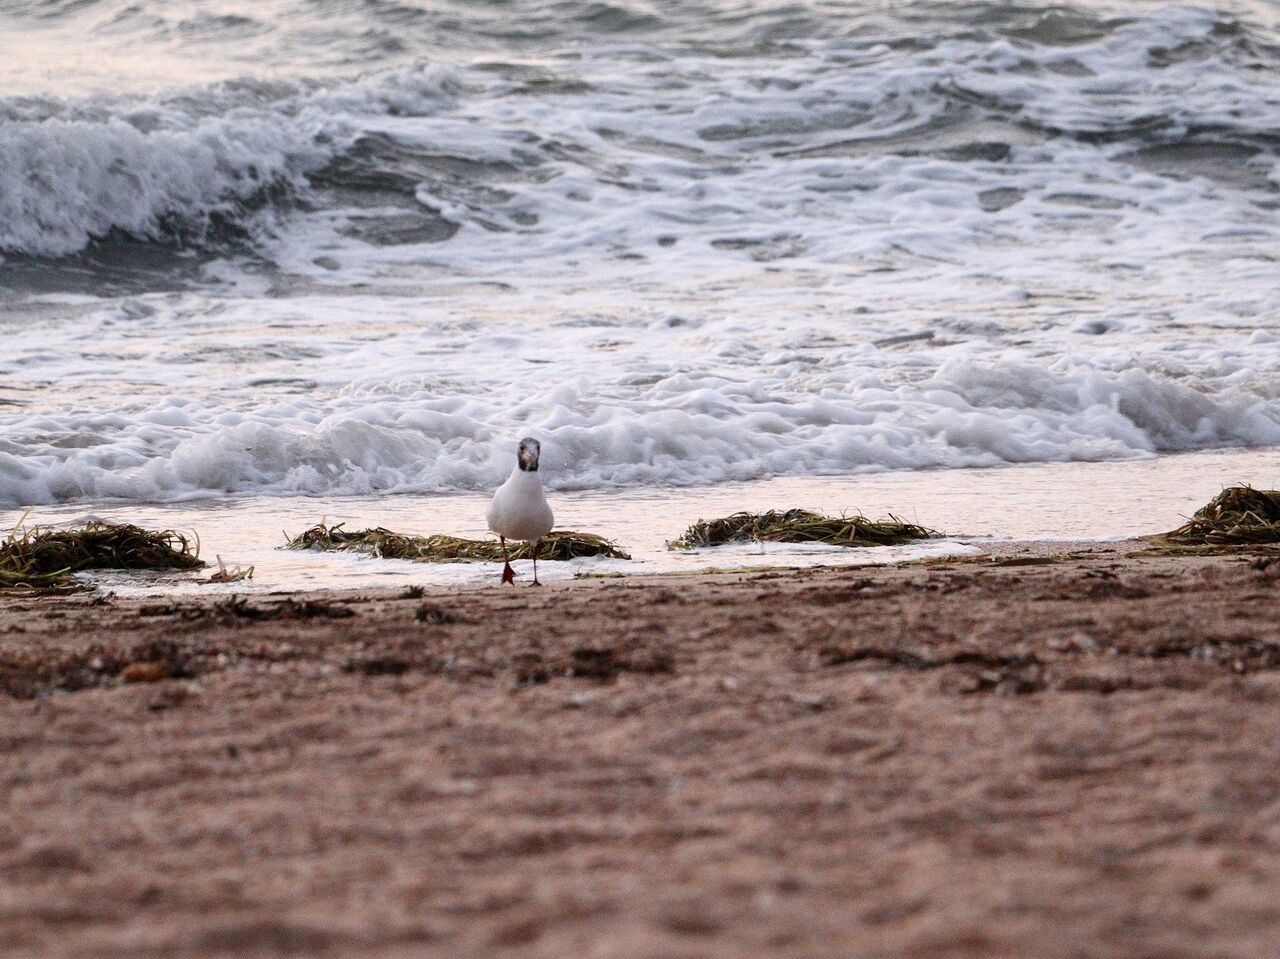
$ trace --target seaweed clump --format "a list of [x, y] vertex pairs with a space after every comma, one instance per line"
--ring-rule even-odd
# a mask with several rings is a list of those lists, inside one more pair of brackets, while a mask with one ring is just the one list
[[[382, 528], [347, 531], [339, 524], [331, 526], [320, 524], [294, 537], [289, 538], [285, 548], [366, 553], [375, 557], [427, 563], [481, 562], [501, 562], [504, 558], [503, 546], [496, 540], [475, 540], [445, 535], [416, 536], [398, 533]], [[591, 534], [558, 530], [548, 534], [539, 541], [538, 556], [540, 560], [563, 561], [586, 557], [604, 557], [630, 560], [630, 555], [610, 540]], [[512, 542], [506, 547], [511, 560], [526, 559], [533, 555], [528, 542]]]
[[80, 586], [71, 577], [72, 573], [94, 569], [195, 569], [206, 565], [199, 557], [199, 544], [176, 530], [150, 530], [131, 524], [116, 524], [94, 521], [74, 528], [16, 527], [0, 544], [0, 586], [36, 589], [68, 589]]
[[791, 509], [784, 511], [771, 510], [761, 513], [739, 512], [727, 517], [708, 521], [700, 520], [692, 525], [677, 539], [668, 542], [668, 549], [688, 549], [717, 546], [737, 542], [763, 542], [814, 543], [847, 547], [865, 547], [898, 545], [938, 535], [936, 531], [889, 516], [887, 520], [873, 521], [861, 515], [833, 517], [803, 509]]
[[1205, 506], [1198, 510], [1188, 522], [1174, 530], [1157, 537], [1155, 541], [1180, 546], [1236, 546], [1280, 544], [1280, 491], [1255, 489], [1246, 485], [1226, 488]]

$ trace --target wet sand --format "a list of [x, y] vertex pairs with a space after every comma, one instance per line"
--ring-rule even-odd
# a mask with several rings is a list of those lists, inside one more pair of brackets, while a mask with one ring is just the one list
[[95, 595], [0, 600], [0, 952], [9, 957], [417, 956], [652, 957], [1258, 957], [1275, 954], [1280, 916], [1280, 636], [1275, 601], [1280, 562], [1267, 557], [1143, 557], [1133, 543], [1074, 548], [1077, 556], [1044, 562], [1066, 546], [1010, 551], [995, 561], [709, 576], [590, 580], [533, 588], [133, 601]]

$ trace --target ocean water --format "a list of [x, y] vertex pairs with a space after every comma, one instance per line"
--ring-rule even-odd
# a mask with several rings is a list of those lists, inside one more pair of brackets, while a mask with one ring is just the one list
[[[1246, 0], [1198, 6], [1159, 3], [791, 2], [720, 0], [449, 2], [442, 0], [0, 0], [0, 509], [50, 515], [179, 503], [296, 516], [439, 501], [467, 505], [504, 478], [520, 435], [544, 441], [544, 480], [555, 493], [643, 500], [657, 490], [749, 489], [752, 482], [1028, 464], [1123, 463], [1233, 447], [1266, 452], [1280, 441], [1280, 6]], [[439, 521], [467, 529], [470, 505]], [[1014, 512], [1031, 502], [1007, 490]]]

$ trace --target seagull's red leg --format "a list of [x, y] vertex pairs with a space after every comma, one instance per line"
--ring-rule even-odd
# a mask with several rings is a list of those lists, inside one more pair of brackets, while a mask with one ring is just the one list
[[502, 584], [514, 584], [515, 575], [514, 571], [509, 562], [509, 556], [505, 541], [505, 537], [500, 537], [504, 558], [504, 569], [502, 575]]

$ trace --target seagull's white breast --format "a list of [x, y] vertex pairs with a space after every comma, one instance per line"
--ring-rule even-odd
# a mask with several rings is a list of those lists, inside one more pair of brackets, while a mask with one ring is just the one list
[[520, 540], [536, 540], [550, 532], [554, 523], [553, 513], [547, 501], [539, 475], [536, 471], [522, 471], [517, 468], [508, 479], [496, 492], [487, 514], [488, 527], [494, 532], [506, 538]]

